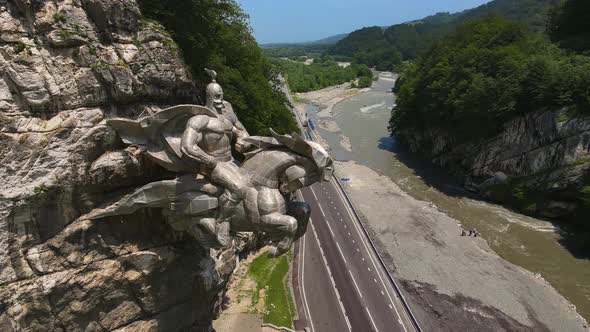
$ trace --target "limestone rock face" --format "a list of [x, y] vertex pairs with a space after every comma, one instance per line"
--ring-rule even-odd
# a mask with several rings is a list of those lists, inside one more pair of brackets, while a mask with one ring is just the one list
[[171, 176], [166, 171], [149, 162], [141, 152], [131, 147], [124, 149], [117, 135], [105, 125], [105, 119], [115, 116], [133, 118], [177, 104], [198, 102], [189, 69], [184, 65], [178, 49], [162, 26], [143, 19], [135, 0], [0, 0], [0, 331], [148, 331], [209, 330], [226, 283], [233, 269], [237, 249], [232, 248], [222, 252], [209, 252], [193, 240], [180, 238], [170, 230], [158, 211], [143, 211], [128, 217], [90, 222], [83, 216], [100, 203], [143, 184]]
[[402, 135], [412, 151], [420, 153], [436, 164], [464, 177], [466, 188], [494, 199], [494, 186], [512, 181], [543, 194], [547, 204], [532, 206], [528, 212], [548, 217], [566, 217], [578, 207], [577, 194], [590, 179], [590, 116], [569, 118], [565, 109], [558, 111], [538, 111], [512, 120], [505, 124], [501, 133], [492, 138], [475, 143], [466, 143], [455, 140], [451, 133], [436, 129], [406, 131]]

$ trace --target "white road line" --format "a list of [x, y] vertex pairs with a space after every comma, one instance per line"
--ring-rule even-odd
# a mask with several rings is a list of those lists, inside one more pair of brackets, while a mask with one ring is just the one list
[[367, 268], [370, 273], [371, 270], [368, 266]]
[[[333, 188], [338, 194], [340, 196], [344, 206], [347, 211], [356, 230], [364, 245], [370, 259], [377, 272], [377, 274], [382, 284], [387, 291], [387, 294], [389, 299], [393, 305], [396, 313], [400, 321], [401, 320], [401, 316], [396, 307], [390, 294], [389, 288], [388, 288], [383, 280], [375, 262], [372, 255], [372, 252], [370, 251], [359, 225], [357, 224], [356, 219], [349, 206], [343, 193], [336, 187], [338, 186], [333, 183], [334, 179], [332, 178], [330, 182]], [[407, 332], [406, 326], [402, 323], [403, 330]]]
[[335, 238], [335, 235], [328, 221], [326, 219], [326, 225], [327, 225], [330, 232], [332, 236], [332, 238]]
[[388, 304], [391, 310], [392, 309], [393, 310], [394, 309], [392, 305], [390, 304]]
[[337, 296], [338, 302], [339, 302], [342, 313], [345, 318], [347, 326], [350, 332], [351, 331], [352, 331], [351, 325], [349, 320], [346, 314], [346, 312], [339, 293], [337, 288], [336, 287], [335, 282], [322, 248], [316, 231], [312, 221], [310, 217], [310, 223], [312, 230], [313, 233], [317, 243], [326, 268], [328, 272], [334, 290]]
[[369, 310], [366, 306], [365, 308], [368, 314], [374, 329], [374, 330], [378, 332], [378, 330], [375, 323]]
[[325, 215], [323, 210], [319, 202], [319, 200], [316, 195], [312, 187], [310, 186], [309, 188], [311, 191], [316, 201], [321, 213], [324, 218], [327, 216]]
[[384, 295], [386, 294], [382, 291], [384, 290], [381, 290], [381, 294]]
[[348, 264], [338, 243], [336, 242], [337, 247], [346, 265], [347, 264]]
[[363, 298], [362, 292], [360, 290], [352, 273], [350, 270], [348, 270], [351, 277], [355, 286], [357, 291], [361, 298]]

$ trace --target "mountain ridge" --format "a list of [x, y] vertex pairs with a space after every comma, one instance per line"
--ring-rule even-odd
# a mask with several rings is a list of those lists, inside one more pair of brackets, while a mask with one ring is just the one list
[[353, 31], [326, 51], [333, 56], [347, 57], [352, 60], [376, 67], [381, 70], [391, 70], [393, 66], [400, 63], [404, 60], [412, 59], [426, 52], [433, 44], [437, 40], [455, 30], [457, 26], [469, 20], [490, 15], [498, 15], [520, 23], [537, 32], [545, 29], [548, 11], [553, 5], [558, 4], [561, 0], [524, 0], [520, 1], [504, 0], [494, 0], [483, 5], [456, 13], [441, 12], [413, 21], [392, 25], [385, 29], [382, 34], [378, 34], [378, 26], [367, 27]]

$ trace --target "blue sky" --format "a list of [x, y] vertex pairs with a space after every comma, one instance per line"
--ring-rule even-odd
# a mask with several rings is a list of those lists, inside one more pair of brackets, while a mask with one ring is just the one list
[[478, 6], [490, 0], [413, 0], [407, 1], [395, 0], [253, 0], [236, 0], [250, 16], [250, 22], [258, 43], [311, 41], [338, 34], [347, 33], [359, 28], [376, 25], [385, 26], [416, 19], [443, 11], [455, 12]]

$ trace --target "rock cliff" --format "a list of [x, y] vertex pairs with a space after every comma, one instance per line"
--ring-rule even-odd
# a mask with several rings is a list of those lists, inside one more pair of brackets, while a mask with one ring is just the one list
[[105, 119], [115, 116], [133, 118], [176, 104], [199, 102], [193, 82], [177, 47], [161, 25], [143, 19], [135, 0], [0, 0], [0, 331], [209, 331], [227, 281], [235, 266], [237, 247], [218, 252], [206, 250], [194, 241], [173, 233], [157, 211], [143, 211], [132, 216], [91, 222], [83, 216], [101, 203], [139, 185], [170, 176], [166, 171], [149, 162], [140, 151], [133, 148], [124, 149], [117, 135], [105, 125]]
[[439, 129], [407, 130], [401, 135], [412, 151], [423, 155], [434, 163], [448, 169], [465, 179], [465, 187], [494, 200], [513, 205], [530, 214], [553, 218], [569, 218], [580, 206], [580, 193], [590, 180], [590, 116], [569, 117], [568, 109], [557, 111], [544, 111], [534, 112], [507, 122], [500, 133], [494, 137], [477, 142], [462, 142], [450, 132]]

